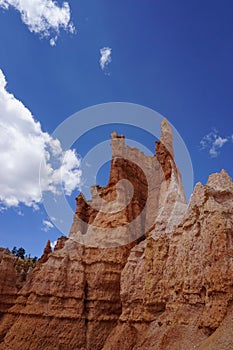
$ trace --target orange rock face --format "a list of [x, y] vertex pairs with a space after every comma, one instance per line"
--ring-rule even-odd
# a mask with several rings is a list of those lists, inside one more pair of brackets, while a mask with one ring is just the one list
[[[117, 327], [107, 339], [104, 349], [132, 349], [136, 350], [173, 349], [233, 349], [232, 325], [233, 285], [233, 184], [227, 172], [223, 171], [219, 174], [210, 175], [207, 185], [196, 184], [189, 207], [181, 224], [169, 235], [165, 231], [154, 229], [146, 239], [131, 250], [127, 263], [121, 275], [121, 286], [122, 312]], [[136, 331], [136, 336], [132, 338], [130, 344], [124, 345], [129, 323]]]
[[9, 329], [9, 327], [14, 318], [15, 317], [9, 316], [7, 321], [3, 321], [4, 315], [8, 313], [10, 316], [10, 309], [16, 302], [19, 290], [21, 289], [26, 282], [27, 276], [29, 276], [34, 265], [30, 259], [21, 259], [10, 253], [9, 249], [0, 248], [0, 311], [0, 320], [1, 328], [0, 343]]
[[[173, 158], [172, 135], [168, 122], [163, 120], [161, 139], [156, 145], [156, 156], [149, 157], [125, 145], [123, 136], [112, 133], [111, 138], [113, 156], [109, 182], [106, 187], [93, 186], [92, 191], [92, 200], [87, 202], [81, 194], [77, 199], [77, 208], [69, 238], [62, 237], [52, 253], [48, 243], [37, 266], [28, 277], [22, 288], [17, 289], [14, 272], [8, 275], [4, 263], [0, 272], [4, 286], [0, 291], [2, 317], [0, 321], [0, 350], [74, 349], [85, 350], [152, 350], [233, 349], [232, 325], [233, 319], [233, 182], [226, 172], [211, 175], [206, 186], [197, 183], [188, 208], [186, 204], [180, 175]], [[4, 307], [4, 293], [11, 293], [15, 297]]]
[[17, 258], [6, 249], [0, 249], [0, 282], [1, 280], [0, 289], [0, 319], [7, 309], [8, 309], [14, 304], [18, 291], [22, 285], [20, 279], [20, 275], [17, 271], [15, 266]]

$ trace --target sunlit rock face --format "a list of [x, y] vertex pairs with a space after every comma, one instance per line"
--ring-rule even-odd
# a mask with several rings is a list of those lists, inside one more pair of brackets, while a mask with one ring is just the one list
[[4, 314], [14, 303], [17, 297], [17, 294], [20, 288], [22, 287], [24, 278], [23, 273], [24, 272], [19, 270], [21, 269], [17, 269], [17, 259], [8, 249], [0, 248], [0, 282], [1, 280], [0, 287], [0, 320]]
[[[90, 350], [132, 350], [233, 349], [232, 337], [233, 253], [233, 182], [226, 172], [211, 175], [206, 185], [197, 184], [188, 207], [186, 203], [180, 174], [174, 161], [174, 152], [172, 144], [172, 129], [165, 119], [161, 125], [161, 139], [156, 144], [156, 154], [151, 157], [125, 144], [124, 136], [111, 133], [112, 159], [109, 182], [106, 187], [92, 186], [92, 199], [88, 202], [81, 194], [77, 199], [77, 206], [69, 237], [59, 239], [53, 253], [47, 243], [43, 256], [34, 269], [27, 277], [25, 283], [19, 286], [14, 271], [14, 259], [0, 265], [1, 286], [0, 293], [1, 312], [0, 325], [0, 349], [9, 350], [69, 349]], [[13, 296], [7, 306], [4, 306], [4, 296], [8, 294]]]
[[[104, 349], [132, 349], [136, 350], [149, 349], [203, 349], [233, 349], [232, 327], [233, 323], [233, 185], [232, 180], [226, 172], [222, 171], [221, 173], [211, 175], [206, 185], [197, 184], [195, 188], [187, 211], [181, 223], [168, 235], [165, 230], [155, 228], [145, 240], [132, 249], [127, 262], [121, 274], [121, 289], [122, 311], [118, 324], [106, 341]], [[127, 335], [131, 333], [131, 338]]]

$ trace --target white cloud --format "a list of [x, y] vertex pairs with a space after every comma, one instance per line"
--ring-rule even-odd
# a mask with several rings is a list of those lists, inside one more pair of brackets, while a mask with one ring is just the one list
[[61, 172], [62, 181], [63, 179], [63, 184], [65, 191], [66, 194], [70, 196], [73, 191], [75, 187], [76, 189], [80, 183], [81, 174], [82, 174], [81, 170], [79, 168], [80, 164], [80, 160], [77, 158], [76, 153], [72, 150], [68, 150], [65, 154], [63, 159], [63, 163], [58, 171], [59, 176]]
[[57, 240], [53, 241], [55, 242], [51, 242], [51, 248], [54, 249], [57, 243]]
[[60, 8], [56, 1], [50, 0], [0, 0], [0, 5], [3, 9], [8, 10], [10, 6], [17, 10], [21, 14], [21, 18], [23, 22], [27, 25], [30, 31], [34, 33], [39, 34], [43, 37], [52, 37], [50, 41], [51, 46], [55, 45], [60, 29], [64, 29], [64, 30], [73, 34], [75, 31], [75, 27], [71, 21], [71, 17], [70, 8], [68, 2], [64, 2]]
[[208, 149], [209, 151], [209, 153], [212, 158], [216, 158], [220, 153], [220, 149], [228, 142], [232, 139], [232, 136], [223, 137], [219, 136], [218, 132], [216, 129], [212, 129], [214, 130], [212, 131], [203, 137], [201, 141], [200, 140], [201, 149]]
[[[80, 160], [77, 156], [74, 150], [63, 151], [60, 144], [59, 140], [53, 138], [47, 133], [42, 131], [40, 123], [34, 119], [30, 111], [18, 100], [6, 90], [6, 79], [0, 69], [0, 165], [1, 169], [0, 174], [0, 207], [16, 207], [21, 203], [36, 208], [41, 201], [43, 192], [59, 193], [60, 189], [61, 178], [65, 194], [70, 195], [73, 190], [79, 187], [81, 173], [80, 168]], [[44, 160], [41, 164], [42, 156]], [[40, 167], [41, 166], [41, 171], [39, 175]]]
[[47, 232], [53, 228], [54, 228], [54, 226], [51, 222], [47, 220], [43, 220], [43, 224], [42, 231]]
[[50, 41], [50, 45], [52, 46], [56, 46], [56, 42], [58, 37], [56, 36], [55, 38], [51, 38]]
[[99, 61], [101, 69], [104, 71], [109, 64], [110, 64], [112, 60], [111, 56], [112, 50], [110, 47], [104, 47], [100, 49], [100, 54], [101, 56]]

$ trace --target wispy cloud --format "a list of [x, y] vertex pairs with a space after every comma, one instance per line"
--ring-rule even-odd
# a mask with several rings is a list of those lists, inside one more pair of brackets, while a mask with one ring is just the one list
[[223, 137], [219, 135], [218, 130], [214, 128], [213, 129], [211, 132], [204, 136], [200, 142], [200, 147], [202, 150], [207, 149], [209, 153], [212, 158], [216, 158], [220, 153], [221, 148], [228, 142], [233, 142], [233, 135]]
[[47, 232], [53, 228], [54, 228], [54, 226], [51, 222], [47, 220], [43, 220], [43, 222], [42, 231]]
[[110, 64], [112, 60], [111, 56], [112, 52], [112, 49], [109, 47], [104, 47], [100, 49], [100, 59], [99, 61], [101, 69], [106, 73], [107, 73], [106, 70], [107, 66]]
[[3, 9], [8, 10], [11, 6], [15, 9], [20, 13], [22, 21], [26, 24], [31, 32], [38, 34], [42, 37], [46, 37], [51, 38], [50, 41], [51, 46], [54, 46], [55, 44], [61, 29], [71, 33], [75, 33], [75, 28], [71, 20], [71, 15], [70, 8], [68, 2], [64, 2], [60, 8], [56, 1], [50, 0], [0, 0], [0, 5]]
[[[47, 133], [42, 131], [41, 124], [35, 120], [30, 111], [18, 100], [6, 90], [6, 79], [0, 69], [0, 169], [0, 208], [16, 207], [21, 203], [36, 208], [41, 201], [43, 192], [49, 192], [56, 195], [60, 189], [61, 178], [65, 194], [70, 195], [73, 191], [79, 187], [81, 177], [80, 164], [80, 160], [77, 156], [75, 150], [63, 151], [59, 141]], [[41, 159], [45, 159], [42, 164]]]

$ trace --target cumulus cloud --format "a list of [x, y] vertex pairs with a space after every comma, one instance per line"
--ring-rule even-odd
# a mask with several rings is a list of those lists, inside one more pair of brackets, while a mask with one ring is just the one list
[[62, 184], [62, 190], [69, 196], [74, 189], [79, 188], [81, 175], [80, 166], [80, 160], [77, 156], [74, 150], [63, 151], [60, 144], [59, 140], [55, 139], [47, 133], [42, 131], [40, 123], [34, 119], [30, 111], [18, 100], [6, 90], [6, 79], [0, 69], [0, 165], [1, 169], [0, 176], [0, 208], [16, 207], [21, 203], [36, 208], [41, 201], [43, 192], [49, 192], [55, 194], [59, 192]]
[[112, 59], [111, 57], [112, 51], [113, 50], [109, 47], [104, 47], [100, 49], [100, 54], [101, 56], [99, 61], [101, 69], [104, 71], [106, 70], [107, 66], [111, 63]]
[[206, 149], [210, 152], [209, 153], [212, 158], [216, 158], [220, 153], [221, 148], [228, 142], [231, 141], [233, 141], [232, 134], [231, 136], [221, 137], [216, 129], [213, 129], [211, 132], [204, 136], [200, 142], [201, 149]]
[[43, 220], [43, 224], [42, 231], [47, 232], [53, 228], [54, 228], [54, 226], [51, 222], [47, 220]]
[[75, 28], [71, 20], [71, 15], [70, 8], [68, 2], [64, 2], [60, 8], [56, 1], [50, 0], [0, 0], [0, 5], [3, 9], [8, 10], [11, 6], [15, 9], [20, 13], [22, 21], [27, 25], [30, 31], [34, 33], [39, 34], [43, 37], [51, 37], [50, 42], [51, 46], [55, 46], [60, 30], [61, 29], [74, 34]]

